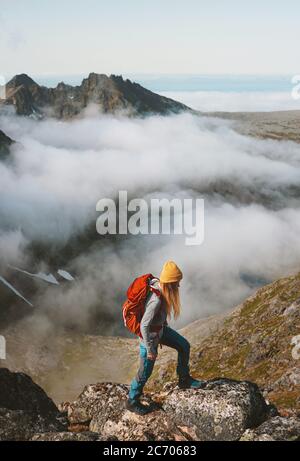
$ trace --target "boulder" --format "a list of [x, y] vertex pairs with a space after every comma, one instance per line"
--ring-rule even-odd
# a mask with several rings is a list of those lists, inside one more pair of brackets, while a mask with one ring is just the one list
[[145, 405], [154, 405], [155, 409], [145, 416], [140, 416], [126, 410], [125, 405], [128, 394], [128, 386], [118, 384], [104, 383], [87, 386], [77, 400], [68, 406], [68, 415], [71, 425], [84, 425], [89, 424], [89, 431], [101, 433], [103, 437], [116, 437], [121, 440], [238, 440], [247, 429], [256, 427], [266, 420], [271, 414], [271, 409], [256, 385], [249, 382], [241, 382], [225, 379], [220, 379], [207, 382], [205, 389], [192, 389], [182, 390], [171, 384], [165, 387], [165, 391], [158, 394], [148, 394], [144, 399]]
[[[71, 426], [89, 424], [90, 431], [100, 433], [107, 439], [115, 437], [120, 440], [152, 441], [157, 440], [189, 440], [189, 437], [176, 427], [171, 418], [157, 405], [155, 410], [145, 416], [139, 416], [125, 409], [125, 405], [128, 395], [128, 386], [110, 383], [101, 383], [93, 385], [87, 386], [76, 401], [68, 406], [68, 416]], [[145, 397], [144, 402], [147, 406], [155, 404], [150, 397]]]
[[137, 415], [127, 410], [123, 410], [117, 419], [107, 419], [104, 423], [101, 415], [100, 418], [96, 415], [92, 420], [90, 424], [90, 430], [98, 432], [101, 432], [102, 436], [108, 439], [112, 437], [116, 437], [120, 440], [127, 441], [184, 441], [191, 440], [187, 432], [178, 428], [167, 414], [161, 410], [156, 410], [144, 416]]
[[71, 424], [79, 424], [90, 423], [95, 416], [97, 416], [99, 425], [104, 424], [109, 419], [117, 419], [123, 410], [128, 393], [128, 386], [122, 384], [104, 383], [100, 383], [86, 386], [76, 401], [68, 405], [67, 411], [68, 413], [68, 418]]
[[193, 390], [191, 389], [185, 390], [175, 389], [166, 397], [163, 408], [166, 412], [178, 426], [187, 428], [194, 433], [194, 438], [201, 441], [236, 440], [240, 438], [247, 428], [257, 427], [269, 417], [270, 411], [269, 407], [259, 389], [255, 384], [248, 382], [242, 382], [226, 379], [218, 379], [216, 380], [208, 381], [204, 389]]
[[35, 432], [44, 432], [63, 431], [67, 426], [67, 421], [59, 411], [54, 403], [40, 387], [32, 381], [30, 377], [22, 373], [13, 373], [4, 368], [0, 370], [0, 440], [29, 440]]
[[28, 440], [36, 430], [35, 425], [35, 420], [32, 416], [25, 412], [21, 410], [12, 410], [0, 408], [0, 441], [17, 441]]
[[287, 418], [277, 416], [266, 421], [255, 429], [248, 429], [242, 436], [240, 440], [243, 441], [300, 441], [300, 419], [295, 417]]
[[0, 372], [0, 407], [15, 410], [23, 410], [26, 412], [34, 412], [46, 417], [51, 416], [55, 416], [59, 414], [58, 409], [55, 404], [47, 395], [43, 389], [35, 383], [33, 381], [29, 376], [23, 373], [15, 373], [1, 367]]

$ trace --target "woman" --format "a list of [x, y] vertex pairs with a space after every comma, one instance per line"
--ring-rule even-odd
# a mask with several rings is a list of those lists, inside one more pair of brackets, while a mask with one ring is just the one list
[[189, 366], [190, 344], [184, 337], [168, 326], [167, 321], [173, 312], [175, 320], [180, 314], [179, 284], [182, 277], [182, 272], [173, 261], [168, 261], [164, 265], [159, 279], [152, 279], [150, 284], [155, 290], [149, 292], [145, 305], [145, 311], [141, 321], [140, 327], [142, 338], [140, 342], [140, 366], [136, 378], [132, 381], [127, 402], [127, 409], [141, 415], [147, 414], [149, 408], [141, 404], [140, 399], [144, 387], [152, 372], [157, 355], [158, 345], [162, 344], [177, 350], [178, 354], [177, 373], [179, 380], [178, 384], [180, 388], [199, 388], [203, 386], [203, 382], [192, 378], [189, 373]]

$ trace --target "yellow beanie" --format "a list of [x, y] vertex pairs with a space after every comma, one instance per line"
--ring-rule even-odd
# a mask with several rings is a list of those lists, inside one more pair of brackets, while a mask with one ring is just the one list
[[160, 282], [165, 283], [179, 282], [182, 279], [183, 275], [181, 271], [178, 267], [175, 262], [171, 261], [167, 261], [164, 265], [162, 271], [160, 275]]

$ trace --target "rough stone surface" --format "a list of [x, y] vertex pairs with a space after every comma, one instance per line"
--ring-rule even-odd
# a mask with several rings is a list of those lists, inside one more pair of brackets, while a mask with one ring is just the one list
[[238, 382], [230, 380], [216, 380], [207, 383], [205, 389], [193, 390], [176, 390], [172, 391], [163, 404], [163, 408], [177, 424], [193, 428], [198, 440], [238, 440], [247, 428], [255, 427], [267, 419], [269, 413], [269, 409], [261, 393], [255, 384], [247, 382]]
[[95, 441], [104, 441], [108, 440], [97, 433], [89, 432], [74, 433], [70, 432], [50, 432], [46, 433], [40, 433], [32, 435], [31, 441], [49, 441], [58, 442], [67, 441], [65, 442], [72, 441], [84, 442]]
[[15, 441], [29, 440], [35, 432], [40, 432], [59, 431], [66, 427], [62, 422], [57, 419], [46, 417], [30, 412], [26, 412], [22, 410], [13, 410], [4, 408], [0, 408], [0, 441], [10, 440]]
[[17, 441], [28, 440], [35, 431], [35, 418], [21, 410], [11, 410], [3, 408], [0, 408], [0, 441], [8, 441], [12, 440]]
[[27, 375], [23, 373], [14, 373], [5, 368], [0, 368], [0, 407], [15, 410], [23, 410], [27, 412], [34, 412], [44, 416], [55, 416], [59, 414], [58, 409], [52, 400], [47, 395], [41, 387], [34, 383], [32, 379]]
[[70, 423], [75, 424], [83, 424], [92, 420], [94, 416], [97, 416], [99, 425], [104, 423], [109, 419], [117, 419], [124, 408], [128, 393], [128, 386], [120, 384], [106, 383], [100, 383], [98, 384], [86, 386], [76, 401], [70, 404], [67, 409]]
[[0, 440], [27, 440], [36, 432], [50, 432], [64, 430], [67, 426], [67, 421], [58, 410], [54, 403], [39, 386], [34, 383], [29, 376], [22, 373], [12, 373], [6, 369], [0, 369]]
[[216, 380], [207, 383], [204, 390], [181, 390], [171, 383], [159, 394], [148, 394], [143, 402], [147, 405], [156, 405], [156, 409], [145, 416], [140, 416], [126, 410], [125, 403], [128, 393], [128, 386], [105, 383], [87, 386], [77, 400], [67, 407], [70, 424], [80, 425], [89, 424], [90, 431], [101, 433], [105, 437], [116, 437], [120, 440], [238, 440], [247, 428], [257, 427], [270, 416], [270, 409], [256, 385], [252, 383], [227, 380]]
[[130, 441], [183, 441], [190, 440], [188, 433], [177, 427], [169, 416], [161, 410], [154, 411], [144, 416], [140, 416], [126, 410], [123, 410], [117, 419], [109, 419], [103, 422], [103, 417], [96, 415], [92, 420], [90, 424], [90, 430], [101, 432], [103, 436], [107, 438], [115, 436], [120, 440]]
[[243, 441], [300, 441], [300, 419], [295, 417], [287, 418], [277, 416], [265, 422], [257, 428], [253, 430], [249, 429], [243, 434], [240, 440]]
[[[69, 420], [71, 424], [70, 429], [88, 423], [90, 431], [101, 433], [105, 438], [116, 437], [120, 440], [186, 440], [186, 438], [163, 411], [158, 409], [142, 417], [126, 410], [125, 405], [128, 394], [128, 386], [110, 383], [102, 383], [94, 385], [86, 386], [84, 390], [79, 397], [74, 403], [68, 405], [67, 409]], [[146, 398], [145, 404], [151, 405], [150, 400]]]

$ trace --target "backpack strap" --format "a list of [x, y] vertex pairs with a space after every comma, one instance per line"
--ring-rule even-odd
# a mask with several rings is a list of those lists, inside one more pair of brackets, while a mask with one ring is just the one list
[[151, 285], [152, 280], [160, 280], [156, 278], [156, 277], [154, 278], [149, 280], [149, 290], [154, 293], [159, 297], [161, 297], [161, 291], [159, 289], [155, 288]]
[[151, 286], [150, 287], [150, 291], [154, 293], [159, 297], [161, 297], [161, 291]]

